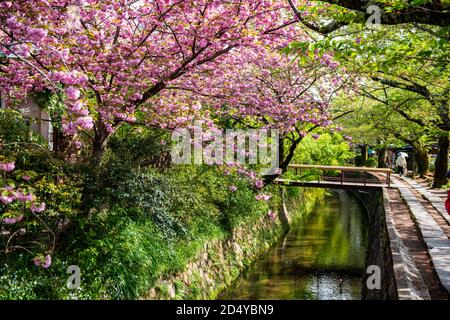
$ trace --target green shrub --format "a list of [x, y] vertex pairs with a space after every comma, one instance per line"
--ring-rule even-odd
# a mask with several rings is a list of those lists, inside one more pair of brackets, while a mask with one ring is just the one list
[[[13, 259], [15, 267], [24, 272], [17, 279], [1, 279], [0, 284], [14, 282], [13, 288], [24, 288], [17, 297], [26, 298], [52, 299], [93, 298], [136, 299], [144, 295], [159, 277], [183, 270], [186, 264], [197, 255], [209, 239], [221, 239], [229, 235], [232, 229], [256, 219], [267, 212], [269, 204], [255, 200], [256, 191], [252, 188], [247, 180], [234, 175], [225, 176], [219, 168], [204, 166], [179, 166], [162, 174], [155, 169], [133, 170], [112, 189], [109, 205], [87, 219], [75, 220], [69, 232], [65, 235], [64, 244], [55, 254], [54, 263], [47, 273], [37, 270], [25, 259], [20, 264]], [[79, 265], [82, 273], [82, 289], [72, 292], [64, 287], [68, 275], [64, 272], [69, 265]], [[64, 199], [59, 198], [68, 190], [43, 181], [42, 191], [56, 189], [49, 199], [64, 208]], [[274, 206], [279, 200], [275, 187], [270, 187], [265, 192], [271, 192], [274, 196], [271, 202]], [[0, 294], [0, 298], [10, 298], [12, 294], [10, 289]], [[235, 193], [229, 190], [229, 185], [236, 185], [238, 189]], [[12, 274], [10, 269], [4, 273]]]
[[137, 126], [126, 125], [122, 125], [108, 142], [108, 148], [103, 160], [101, 181], [106, 185], [114, 185], [115, 179], [124, 180], [132, 169], [138, 169], [152, 166], [156, 166], [161, 157], [165, 157], [170, 150], [170, 143], [166, 142], [170, 139], [167, 132], [161, 130]]
[[[253, 223], [270, 209], [277, 210], [281, 202], [278, 186], [269, 186], [262, 192], [273, 195], [269, 202], [257, 201], [254, 197], [259, 193], [249, 180], [235, 174], [225, 175], [221, 167], [187, 165], [170, 168], [153, 168], [154, 160], [167, 152], [167, 146], [158, 142], [168, 138], [164, 132], [125, 125], [110, 139], [109, 148], [96, 171], [82, 165], [77, 166], [63, 165], [58, 161], [24, 148], [24, 161], [20, 162], [21, 169], [35, 168], [38, 174], [35, 189], [40, 198], [47, 203], [47, 210], [42, 216], [45, 222], [53, 228], [59, 239], [50, 269], [43, 270], [33, 265], [29, 254], [0, 255], [0, 299], [94, 299], [98, 298], [135, 299], [143, 296], [150, 287], [162, 276], [183, 270], [187, 263], [195, 258], [207, 240], [227, 238], [232, 230], [246, 224]], [[81, 268], [82, 286], [80, 290], [72, 291], [66, 288], [67, 267], [71, 265], [77, 265]], [[82, 187], [92, 195], [93, 202], [88, 214], [81, 215], [79, 210], [82, 200]], [[346, 156], [345, 149], [338, 140], [337, 145], [321, 155], [330, 161], [332, 153], [342, 161]], [[305, 147], [310, 161], [320, 161], [313, 154], [316, 142], [311, 140]], [[18, 125], [21, 133], [29, 132], [29, 126]], [[326, 144], [333, 137], [324, 137], [319, 143]], [[230, 191], [230, 186], [237, 186], [236, 192]], [[30, 159], [41, 159], [35, 163]], [[262, 235], [262, 241], [269, 235]]]
[[361, 155], [357, 155], [357, 157], [356, 155], [354, 159], [355, 163], [355, 166], [359, 167], [363, 166], [363, 159]]
[[[39, 136], [32, 133], [31, 126], [30, 122], [25, 120], [19, 112], [17, 111], [6, 109], [0, 109], [0, 143], [4, 144], [17, 143], [38, 143], [43, 141]], [[12, 147], [16, 150], [17, 145]]]
[[348, 144], [340, 134], [327, 134], [329, 133], [321, 135], [317, 140], [310, 136], [306, 136], [299, 145], [297, 149], [292, 163], [305, 164], [336, 165], [343, 165], [347, 163], [347, 161], [353, 157], [353, 155]]
[[368, 167], [376, 168], [378, 165], [378, 159], [373, 157], [372, 158], [368, 158], [366, 162], [365, 166]]
[[143, 220], [150, 219], [165, 233], [167, 237], [186, 236], [187, 232], [185, 225], [176, 217], [171, 209], [173, 205], [172, 200], [177, 197], [176, 185], [163, 175], [151, 172], [146, 173], [137, 171], [132, 173], [129, 179], [120, 182], [118, 186], [114, 191], [113, 203], [119, 207], [134, 209], [137, 214], [134, 218]]

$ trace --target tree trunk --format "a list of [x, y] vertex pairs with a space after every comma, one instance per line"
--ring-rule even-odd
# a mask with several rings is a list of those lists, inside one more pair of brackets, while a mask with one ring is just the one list
[[[295, 152], [298, 146], [303, 139], [304, 138], [299, 138], [293, 142], [292, 143], [285, 158], [284, 158], [282, 163], [280, 167], [281, 168], [283, 173], [287, 171], [290, 164], [295, 154]], [[284, 146], [283, 149], [284, 151]]]
[[106, 148], [106, 142], [109, 136], [109, 134], [106, 130], [105, 126], [102, 124], [98, 124], [96, 132], [93, 140], [92, 147], [92, 155], [90, 161], [90, 165], [93, 167], [97, 167], [101, 162], [104, 153]]
[[81, 197], [81, 209], [84, 215], [88, 215], [92, 208], [93, 208], [96, 196], [96, 188], [98, 188], [100, 183], [99, 179], [101, 172], [101, 162], [106, 149], [106, 142], [110, 134], [107, 131], [103, 124], [97, 124], [95, 134], [92, 145], [92, 150], [90, 160], [86, 168], [84, 183], [83, 189]]
[[386, 156], [386, 148], [382, 148], [378, 153], [378, 168], [386, 168], [386, 160], [385, 162]]
[[363, 145], [362, 147], [361, 145], [361, 166], [365, 167], [368, 157], [368, 147], [367, 145]]
[[425, 177], [426, 173], [428, 172], [429, 164], [428, 151], [422, 146], [417, 146], [419, 147], [415, 147], [415, 153], [414, 151], [415, 156], [415, 160], [417, 165], [417, 170], [421, 178]]
[[64, 135], [64, 134], [61, 129], [57, 127], [53, 127], [53, 153], [57, 156], [64, 158], [63, 156], [67, 150], [69, 145], [68, 140]]
[[448, 159], [449, 147], [450, 142], [449, 141], [449, 137], [447, 133], [439, 138], [438, 147], [438, 153], [435, 164], [434, 180], [433, 184], [433, 188], [439, 188], [446, 184], [447, 184]]
[[285, 147], [284, 145], [285, 139], [281, 137], [280, 137], [279, 141], [278, 150], [278, 158], [279, 164], [278, 162], [279, 168], [281, 168], [283, 167], [285, 151]]
[[[293, 158], [295, 154], [296, 149], [301, 141], [302, 141], [302, 137], [292, 142], [291, 146], [289, 147], [287, 155], [285, 155], [286, 153], [284, 142], [284, 139], [280, 139], [279, 147], [278, 149], [279, 165], [279, 169], [280, 167], [282, 173], [285, 173], [288, 169], [288, 167]], [[265, 184], [269, 184], [279, 177], [279, 175], [272, 175], [268, 176], [265, 176]]]

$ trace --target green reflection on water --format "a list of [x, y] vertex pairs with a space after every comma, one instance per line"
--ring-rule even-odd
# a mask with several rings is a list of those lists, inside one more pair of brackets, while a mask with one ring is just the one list
[[226, 290], [220, 298], [225, 300], [242, 299], [253, 299], [257, 300], [268, 299], [317, 299], [321, 300], [342, 299], [360, 299], [361, 289], [361, 278], [364, 271], [367, 237], [367, 218], [364, 210], [356, 199], [344, 191], [335, 191], [331, 196], [327, 198], [324, 205], [303, 217], [299, 223], [291, 229], [281, 242], [271, 248], [267, 254], [256, 261], [252, 267], [231, 287]]

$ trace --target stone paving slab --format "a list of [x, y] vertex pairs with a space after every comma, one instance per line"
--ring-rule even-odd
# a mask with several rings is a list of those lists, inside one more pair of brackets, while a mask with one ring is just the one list
[[[422, 224], [421, 231], [423, 237], [438, 240], [449, 240], [443, 231], [434, 229], [436, 226], [433, 227], [425, 225], [429, 222], [424, 219], [425, 218], [420, 218], [419, 224]], [[440, 228], [439, 226], [436, 227]]]
[[438, 239], [440, 240], [433, 239], [429, 239], [426, 243], [427, 247], [430, 249], [445, 247], [447, 243], [447, 239]]
[[406, 185], [398, 180], [394, 179], [396, 185], [397, 185], [402, 196], [406, 202], [412, 214], [415, 218], [420, 231], [427, 246], [434, 268], [439, 279], [444, 288], [450, 293], [450, 241], [446, 236], [444, 232], [419, 200], [414, 195], [410, 190], [411, 186]]
[[431, 258], [432, 257], [435, 269], [440, 278], [441, 282], [448, 292], [450, 292], [450, 257], [448, 253], [448, 248], [434, 248], [429, 250]]
[[438, 195], [429, 190], [424, 186], [420, 184], [409, 178], [401, 177], [401, 179], [410, 185], [421, 194], [424, 198], [428, 200], [433, 207], [443, 216], [446, 221], [450, 224], [450, 216], [447, 211], [445, 207], [445, 201]]

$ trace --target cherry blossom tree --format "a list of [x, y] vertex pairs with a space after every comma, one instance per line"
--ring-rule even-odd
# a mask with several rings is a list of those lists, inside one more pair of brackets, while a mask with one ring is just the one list
[[195, 118], [204, 116], [195, 104], [187, 106], [171, 100], [173, 91], [166, 88], [174, 82], [191, 84], [207, 68], [218, 68], [226, 56], [233, 55], [236, 49], [245, 47], [254, 48], [286, 40], [295, 36], [294, 19], [286, 3], [271, 0], [228, 2], [217, 0], [143, 0], [139, 1], [123, 0], [39, 0], [35, 1], [1, 1], [0, 6], [0, 53], [8, 57], [7, 62], [0, 65], [0, 89], [10, 105], [20, 104], [20, 100], [32, 93], [48, 89], [59, 95], [65, 106], [65, 111], [62, 118], [64, 132], [75, 137], [84, 136], [84, 141], [88, 140], [93, 164], [99, 163], [110, 136], [122, 123], [140, 123], [159, 126], [163, 128], [181, 126]]
[[[332, 119], [328, 109], [330, 101], [337, 90], [346, 88], [345, 77], [335, 70], [338, 65], [329, 54], [317, 55], [311, 61], [300, 64], [291, 57], [280, 52], [277, 47], [272, 48], [264, 47], [243, 47], [234, 49], [235, 53], [224, 58], [226, 62], [215, 68], [203, 67], [202, 76], [196, 77], [183, 82], [174, 81], [168, 88], [175, 90], [174, 96], [178, 102], [197, 100], [197, 109], [206, 106], [211, 118], [228, 119], [238, 125], [248, 128], [270, 128], [279, 130], [281, 140], [279, 154], [279, 161], [282, 171], [286, 170], [298, 145], [307, 134], [332, 124]], [[308, 42], [308, 35], [299, 33], [301, 38]], [[283, 149], [286, 144], [288, 150]]]

